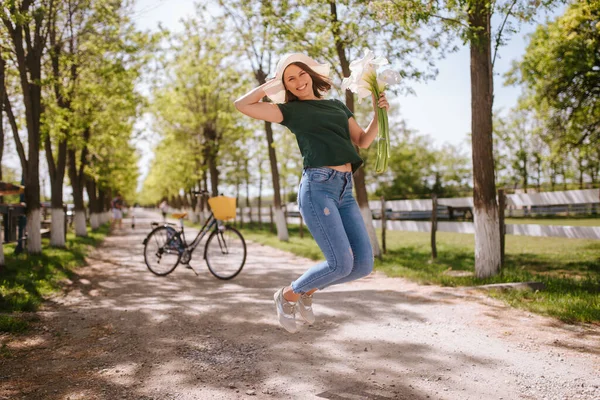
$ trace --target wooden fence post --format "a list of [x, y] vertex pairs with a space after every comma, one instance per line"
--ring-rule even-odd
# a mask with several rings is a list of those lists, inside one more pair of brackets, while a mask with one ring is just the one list
[[432, 215], [431, 219], [432, 223], [431, 230], [431, 238], [432, 258], [434, 261], [437, 257], [436, 239], [437, 223], [437, 195], [432, 193]]
[[270, 216], [270, 230], [273, 234], [275, 231], [273, 216], [273, 206], [271, 205], [269, 206]]
[[505, 225], [505, 214], [506, 200], [505, 193], [503, 189], [498, 189], [499, 209], [499, 223], [500, 227], [501, 255], [501, 267], [505, 266], [504, 265], [505, 253], [505, 234], [506, 230]]
[[382, 254], [386, 254], [386, 217], [385, 200], [384, 196], [381, 196], [381, 210], [382, 214], [381, 215], [382, 237]]

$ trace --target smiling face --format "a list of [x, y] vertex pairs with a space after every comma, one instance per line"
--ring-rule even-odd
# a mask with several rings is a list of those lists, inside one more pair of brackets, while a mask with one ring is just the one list
[[291, 63], [285, 70], [283, 76], [283, 80], [285, 88], [300, 100], [306, 100], [317, 99], [314, 92], [313, 81], [309, 73], [298, 66]]

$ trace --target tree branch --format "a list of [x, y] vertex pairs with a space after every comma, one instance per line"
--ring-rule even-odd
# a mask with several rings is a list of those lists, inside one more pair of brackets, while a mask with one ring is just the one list
[[24, 172], [23, 176], [27, 176], [27, 166], [28, 164], [23, 145], [20, 139], [17, 125], [15, 116], [12, 109], [6, 88], [4, 88], [4, 110], [6, 111], [12, 130], [17, 150], [21, 163]]
[[500, 47], [501, 36], [504, 28], [510, 15], [512, 15], [512, 10], [515, 5], [517, 2], [517, 0], [513, 0], [513, 1], [510, 7], [496, 36], [496, 42], [494, 48], [494, 52], [492, 60], [492, 71], [494, 66], [496, 57], [497, 56], [499, 45]]

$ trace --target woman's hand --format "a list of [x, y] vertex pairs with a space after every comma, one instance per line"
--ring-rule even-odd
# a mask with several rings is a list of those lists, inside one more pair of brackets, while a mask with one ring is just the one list
[[379, 98], [376, 105], [376, 101], [375, 96], [376, 95], [372, 94], [373, 106], [375, 111], [377, 111], [377, 108], [383, 108], [387, 111], [389, 111], [390, 107], [390, 106], [385, 95], [385, 92], [381, 92]]

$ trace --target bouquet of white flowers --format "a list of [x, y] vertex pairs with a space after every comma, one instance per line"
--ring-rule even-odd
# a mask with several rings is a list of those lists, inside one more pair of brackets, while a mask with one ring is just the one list
[[[342, 81], [342, 90], [349, 90], [357, 94], [359, 98], [359, 102], [364, 98], [374, 94], [376, 105], [379, 98], [380, 93], [384, 91], [387, 85], [400, 83], [400, 76], [397, 72], [390, 69], [385, 70], [378, 74], [377, 68], [390, 63], [383, 57], [375, 57], [372, 51], [367, 49], [362, 59], [353, 61], [350, 65], [351, 75]], [[388, 121], [387, 110], [382, 108], [377, 107], [378, 131], [378, 136], [376, 142], [377, 148], [376, 173], [382, 173], [386, 171], [390, 152], [389, 126]]]

